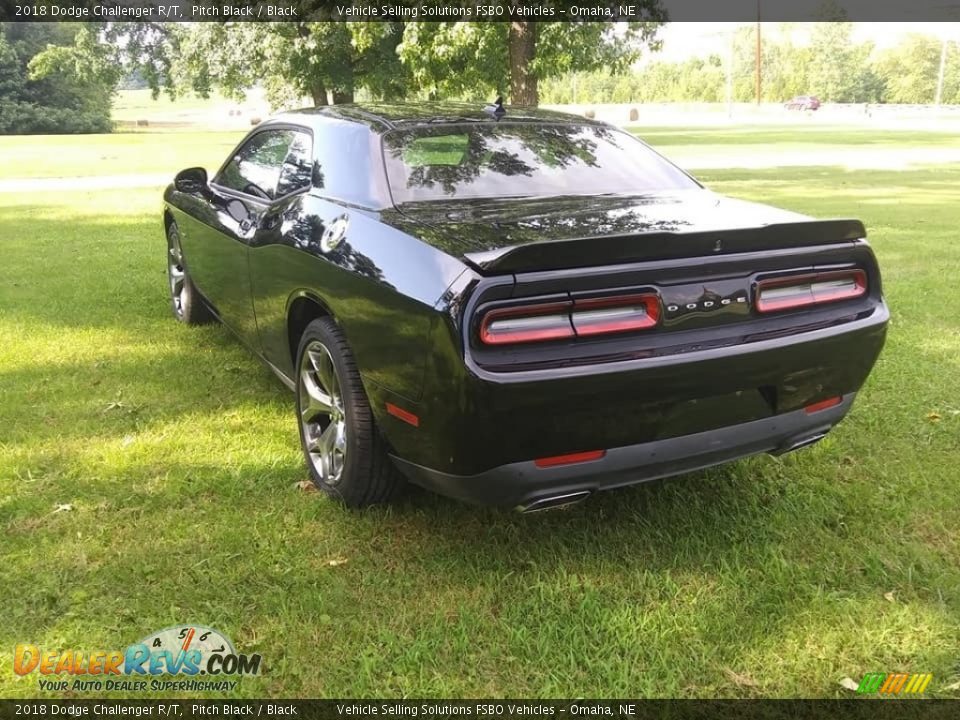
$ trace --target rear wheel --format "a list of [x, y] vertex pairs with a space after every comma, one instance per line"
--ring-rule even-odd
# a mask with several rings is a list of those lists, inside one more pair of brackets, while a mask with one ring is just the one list
[[405, 483], [387, 455], [386, 445], [376, 425], [354, 360], [342, 332], [330, 318], [321, 318], [309, 323], [299, 344], [297, 364], [297, 404], [301, 443], [311, 479], [319, 489], [350, 507], [357, 507], [386, 502], [396, 496]]
[[177, 320], [186, 324], [199, 324], [209, 322], [214, 319], [212, 314], [204, 303], [189, 276], [185, 267], [178, 229], [176, 223], [171, 222], [167, 230], [167, 252], [168, 277], [172, 311]]

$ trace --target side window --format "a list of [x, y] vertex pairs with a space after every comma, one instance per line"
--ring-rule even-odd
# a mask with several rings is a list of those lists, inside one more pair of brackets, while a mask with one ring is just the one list
[[215, 183], [234, 190], [266, 199], [275, 198], [282, 167], [295, 133], [290, 130], [269, 130], [258, 133], [242, 146], [216, 179]]
[[313, 164], [312, 157], [312, 140], [309, 134], [302, 132], [292, 132], [293, 137], [286, 157], [282, 166], [277, 187], [276, 197], [281, 197], [303, 189], [311, 185]]

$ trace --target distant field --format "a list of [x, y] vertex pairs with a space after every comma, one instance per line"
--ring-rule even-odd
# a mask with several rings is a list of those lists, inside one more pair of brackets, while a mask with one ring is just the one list
[[[837, 158], [862, 158], [869, 168], [872, 158], [883, 159], [888, 153], [909, 160], [913, 151], [924, 155], [927, 163], [951, 160], [951, 154], [960, 156], [960, 134], [917, 131], [869, 131], [840, 127], [803, 129], [780, 127], [671, 128], [631, 126], [630, 130], [686, 169], [734, 167], [743, 159], [767, 161], [772, 165], [819, 164], [838, 162]], [[182, 168], [198, 165], [214, 171], [246, 133], [247, 127], [224, 130], [167, 129], [149, 127], [134, 131], [117, 132], [109, 135], [29, 136], [0, 136], [0, 154], [6, 162], [0, 165], [0, 179], [148, 174], [173, 174]]]
[[251, 92], [245, 100], [237, 101], [214, 94], [208, 99], [186, 94], [173, 101], [163, 92], [155, 100], [148, 89], [119, 91], [114, 99], [112, 118], [119, 128], [124, 130], [148, 128], [155, 129], [181, 129], [197, 131], [208, 131], [228, 128], [235, 129], [248, 129], [252, 119], [264, 119], [272, 113], [258, 91]]
[[721, 146], [728, 151], [732, 148], [750, 146], [751, 154], [758, 151], [757, 145], [767, 145], [778, 149], [832, 146], [885, 148], [934, 147], [960, 147], [960, 133], [943, 131], [874, 129], [869, 127], [831, 126], [799, 126], [794, 124], [785, 126], [769, 125], [762, 126], [742, 125], [697, 128], [683, 128], [658, 126], [628, 125], [626, 129], [640, 136], [652, 145], [665, 147], [684, 146], [696, 146], [699, 150], [706, 146]]
[[172, 101], [166, 93], [160, 93], [156, 99], [148, 88], [143, 89], [121, 90], [116, 94], [113, 105], [113, 116], [115, 120], [133, 120], [146, 118], [151, 115], [176, 113], [181, 111], [214, 109], [219, 107], [235, 105], [234, 101], [229, 100], [215, 93], [209, 98], [203, 98], [193, 95], [183, 95]]
[[[779, 458], [763, 457], [598, 496], [567, 511], [530, 516], [480, 509], [420, 493], [393, 507], [351, 513], [295, 484], [305, 479], [290, 393], [220, 325], [184, 328], [169, 315], [158, 190], [0, 194], [0, 536], [0, 596], [6, 598], [0, 644], [0, 697], [42, 697], [34, 676], [19, 678], [11, 672], [11, 650], [18, 641], [85, 650], [121, 648], [160, 628], [183, 622], [207, 623], [231, 636], [240, 651], [262, 653], [266, 673], [241, 682], [240, 697], [851, 697], [840, 681], [870, 672], [933, 672], [927, 696], [957, 697], [948, 687], [960, 680], [960, 316], [958, 312], [960, 163], [900, 171], [849, 171], [829, 163], [817, 167], [705, 170], [697, 175], [717, 191], [822, 217], [862, 217], [881, 263], [892, 319], [887, 347], [848, 419], [818, 446]], [[5, 177], [167, 172], [189, 165], [216, 166], [240, 135], [229, 133], [148, 133], [62, 138], [0, 138]], [[787, 138], [779, 131], [646, 128], [642, 134], [670, 156], [722, 157], [777, 158], [778, 147], [797, 142], [825, 157], [868, 144], [838, 130]], [[934, 149], [950, 139], [910, 132], [879, 141]]]
[[[182, 97], [172, 102], [165, 94], [153, 100], [148, 89], [120, 91], [114, 101], [113, 115], [114, 121], [131, 123], [144, 119], [153, 123], [143, 127], [122, 127], [112, 134], [33, 136], [0, 136], [0, 180], [14, 178], [47, 178], [84, 176], [173, 174], [184, 167], [200, 165], [212, 170], [219, 167], [229, 152], [242, 138], [250, 126], [236, 119], [225, 129], [201, 113], [216, 112], [228, 119], [228, 110], [236, 105], [221, 98]], [[205, 118], [205, 122], [188, 127], [161, 123], [180, 123], [185, 119]]]
[[[186, 96], [173, 101], [163, 94], [154, 101], [148, 89], [120, 91], [115, 99], [113, 116], [121, 125], [114, 134], [74, 136], [0, 136], [0, 179], [130, 175], [171, 176], [184, 167], [200, 165], [213, 172], [249, 128], [250, 117], [268, 117], [269, 111], [258, 95], [240, 103], [217, 96], [208, 99]], [[785, 165], [835, 163], [886, 167], [872, 160], [881, 154], [898, 154], [900, 165], [909, 161], [912, 150], [919, 154], [919, 164], [960, 159], [960, 132], [879, 129], [846, 125], [822, 125], [793, 122], [789, 124], [727, 125], [696, 127], [633, 124], [627, 128], [689, 170], [734, 167], [743, 160]], [[147, 126], [135, 127], [137, 120], [146, 120]]]
[[243, 138], [243, 131], [210, 132], [185, 131], [175, 132], [148, 130], [143, 132], [116, 133], [105, 135], [0, 136], [0, 155], [5, 160], [0, 166], [0, 179], [168, 173], [172, 177], [178, 170], [191, 166], [204, 166], [211, 170], [218, 168], [232, 148]]

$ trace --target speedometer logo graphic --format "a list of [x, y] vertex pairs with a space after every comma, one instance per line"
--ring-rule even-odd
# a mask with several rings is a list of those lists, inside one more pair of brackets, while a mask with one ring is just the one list
[[184, 624], [166, 628], [147, 636], [137, 644], [128, 648], [125, 657], [126, 672], [139, 674], [202, 675], [255, 675], [259, 673], [261, 658], [259, 654], [247, 655], [237, 653], [231, 640], [218, 630], [204, 625]]
[[180, 651], [184, 653], [194, 650], [199, 650], [205, 658], [214, 653], [228, 654], [235, 655], [235, 650], [231, 641], [220, 632], [212, 628], [200, 625], [171, 626], [154, 633], [141, 640], [140, 643], [147, 646], [151, 651], [164, 650]]

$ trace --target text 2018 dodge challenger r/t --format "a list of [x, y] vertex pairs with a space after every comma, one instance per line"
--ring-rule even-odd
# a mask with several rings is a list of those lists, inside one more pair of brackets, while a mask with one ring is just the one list
[[296, 393], [300, 436], [310, 475], [319, 488], [353, 507], [387, 500], [408, 480], [457, 499], [532, 510], [567, 504], [601, 490], [690, 471], [758, 453], [782, 453], [814, 443], [844, 417], [883, 347], [888, 317], [877, 264], [859, 220], [819, 220], [714, 194], [631, 135], [601, 123], [552, 112], [502, 107], [367, 105], [325, 107], [283, 114], [252, 129], [211, 180], [202, 168], [183, 170], [163, 195], [172, 311], [185, 324], [218, 317]]

